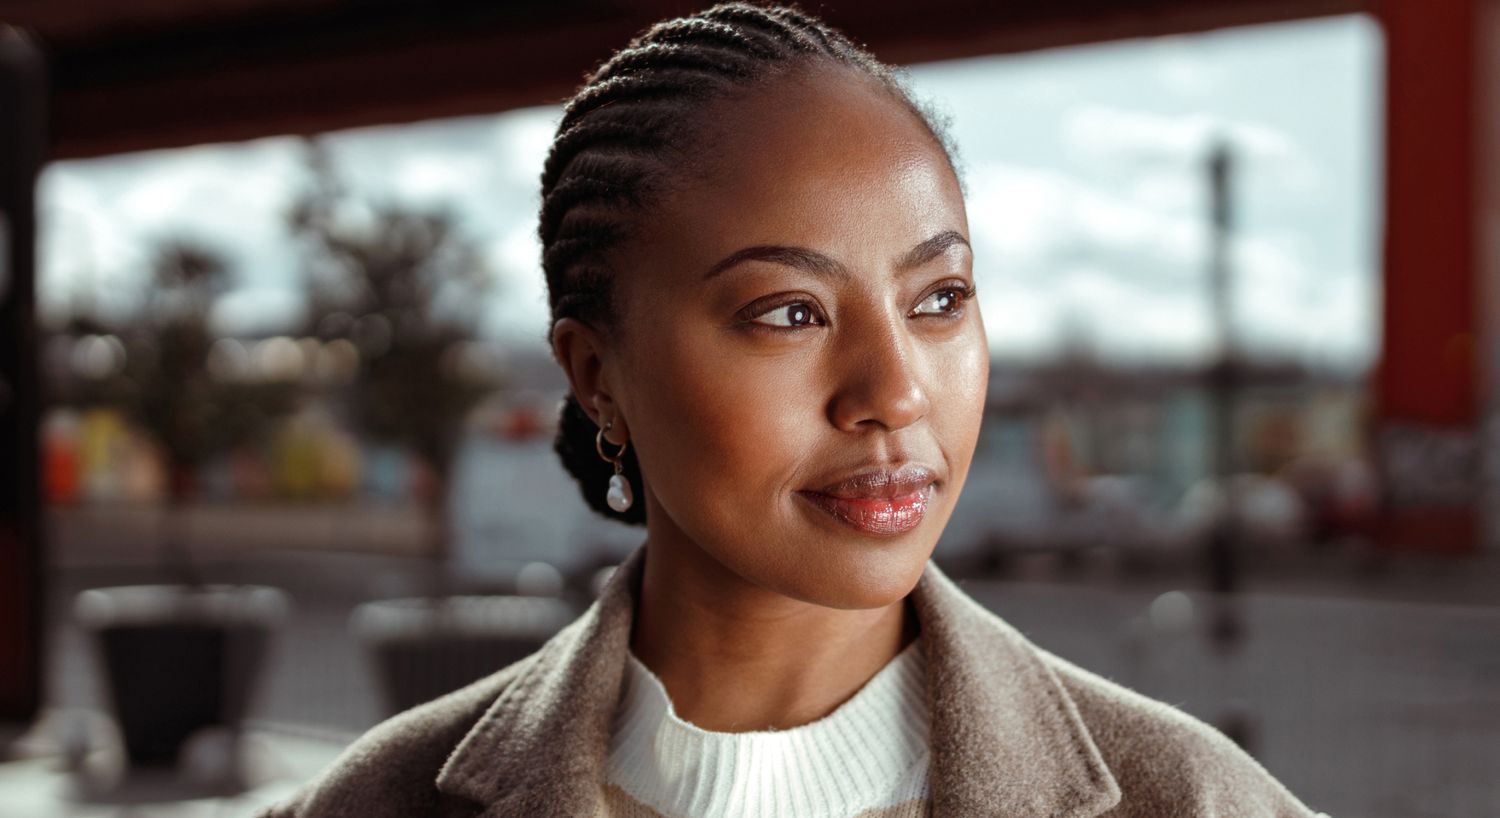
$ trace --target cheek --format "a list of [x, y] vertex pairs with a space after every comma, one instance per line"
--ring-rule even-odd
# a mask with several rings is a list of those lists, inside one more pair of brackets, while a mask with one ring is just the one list
[[652, 490], [672, 517], [687, 528], [694, 518], [714, 517], [714, 524], [742, 522], [770, 512], [793, 486], [789, 484], [804, 453], [815, 449], [822, 402], [814, 388], [817, 374], [789, 355], [774, 358], [744, 354], [732, 341], [711, 337], [674, 337], [667, 334], [642, 344], [635, 371], [646, 373], [646, 379], [630, 390], [637, 406], [631, 425]]
[[955, 501], [964, 481], [977, 444], [987, 398], [990, 363], [988, 346], [982, 331], [973, 337], [944, 350], [940, 363], [940, 384], [931, 396], [933, 426], [946, 455], [950, 469], [949, 494], [950, 504]]

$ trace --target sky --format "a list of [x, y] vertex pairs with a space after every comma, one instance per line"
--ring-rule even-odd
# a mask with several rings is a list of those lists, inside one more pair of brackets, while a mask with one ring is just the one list
[[[1212, 140], [1225, 139], [1236, 155], [1236, 238], [1231, 252], [1233, 332], [1239, 345], [1257, 354], [1361, 371], [1370, 365], [1378, 349], [1381, 41], [1378, 26], [1364, 15], [1355, 15], [912, 66], [908, 78], [915, 93], [949, 118], [964, 176], [979, 295], [993, 352], [1001, 358], [1036, 359], [1080, 343], [1116, 360], [1194, 362], [1212, 353], [1214, 336], [1207, 285], [1208, 239], [1203, 161]], [[44, 315], [57, 318], [86, 304], [124, 315], [143, 299], [147, 259], [155, 242], [189, 238], [221, 248], [237, 282], [211, 317], [223, 334], [266, 334], [292, 329], [302, 310], [302, 268], [285, 226], [285, 211], [306, 180], [301, 138], [274, 138], [52, 163], [40, 179], [40, 294]], [[542, 346], [547, 312], [535, 233], [539, 172], [560, 112], [547, 106], [491, 115], [343, 131], [323, 136], [345, 182], [373, 199], [447, 208], [485, 251], [498, 280], [485, 312], [484, 335], [509, 344]]]

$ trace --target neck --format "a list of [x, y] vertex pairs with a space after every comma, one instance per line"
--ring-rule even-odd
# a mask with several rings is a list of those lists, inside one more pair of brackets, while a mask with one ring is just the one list
[[803, 602], [747, 582], [692, 543], [653, 536], [649, 540], [631, 640], [631, 651], [662, 681], [679, 717], [703, 729], [726, 732], [786, 729], [821, 719], [849, 698], [916, 637], [916, 621], [904, 599], [879, 609], [841, 610]]

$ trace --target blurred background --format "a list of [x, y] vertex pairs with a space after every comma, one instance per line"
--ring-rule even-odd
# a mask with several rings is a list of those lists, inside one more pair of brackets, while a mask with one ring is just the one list
[[[544, 341], [548, 315], [535, 235], [539, 171], [564, 101], [586, 72], [650, 21], [698, 6], [662, 0], [351, 2], [347, 0], [0, 0], [0, 751], [0, 814], [9, 816], [238, 815], [287, 794], [373, 723], [525, 655], [586, 606], [601, 578], [644, 534], [589, 514], [549, 448], [564, 381]], [[1049, 3], [831, 2], [807, 5], [909, 72], [911, 87], [949, 117], [959, 150], [993, 361], [987, 420], [965, 493], [935, 557], [971, 594], [1050, 650], [1218, 725], [1315, 809], [1374, 818], [1500, 815], [1500, 145], [1500, 3], [1495, 0], [1055, 0]]]

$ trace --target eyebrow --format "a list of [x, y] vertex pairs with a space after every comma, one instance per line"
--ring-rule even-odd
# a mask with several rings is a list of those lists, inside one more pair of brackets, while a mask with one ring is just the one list
[[[709, 268], [702, 278], [706, 281], [735, 266], [748, 261], [763, 261], [801, 269], [824, 278], [846, 279], [852, 274], [843, 264], [824, 254], [806, 248], [777, 245], [757, 245], [738, 250]], [[958, 245], [970, 247], [969, 241], [957, 231], [946, 230], [922, 242], [903, 255], [896, 263], [897, 271], [904, 271], [920, 266], [938, 257], [952, 247]]]

